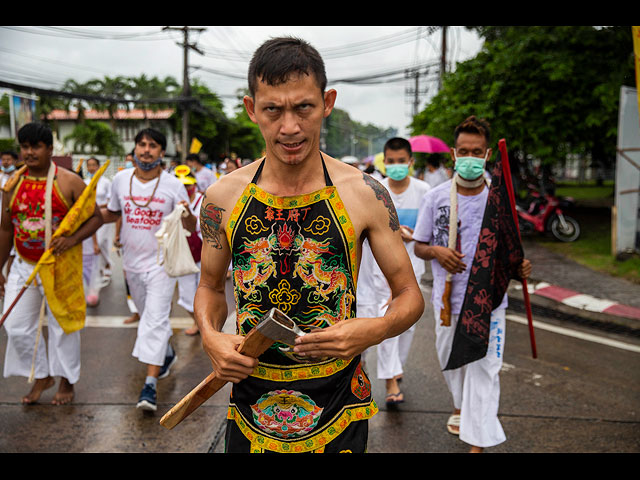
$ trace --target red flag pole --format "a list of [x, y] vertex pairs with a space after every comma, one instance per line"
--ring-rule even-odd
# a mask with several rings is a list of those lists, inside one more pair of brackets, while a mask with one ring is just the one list
[[[518, 218], [515, 203], [515, 196], [513, 188], [512, 178], [510, 170], [510, 166], [505, 139], [500, 139], [498, 145], [502, 157], [503, 179], [508, 191], [511, 209], [518, 235], [520, 237]], [[529, 295], [527, 282], [526, 279], [522, 279], [523, 292], [525, 305], [527, 314], [530, 339], [532, 353], [533, 359], [537, 358], [537, 352], [533, 324], [531, 306]]]

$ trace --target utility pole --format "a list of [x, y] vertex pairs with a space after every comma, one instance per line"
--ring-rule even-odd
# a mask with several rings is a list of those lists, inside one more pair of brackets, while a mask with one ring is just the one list
[[[186, 26], [178, 28], [179, 27], [170, 27], [163, 27], [163, 31], [168, 30], [172, 30], [183, 31], [183, 44], [177, 43], [178, 45], [183, 47], [183, 97], [186, 99], [190, 97], [191, 93], [188, 72], [188, 55], [189, 49], [192, 49], [203, 56], [203, 52], [194, 44], [189, 44], [189, 32], [194, 31], [201, 32], [206, 30], [206, 28], [193, 28]], [[183, 105], [182, 122], [182, 145], [181, 158], [183, 164], [185, 162], [187, 153], [189, 148], [189, 103], [185, 102]]]
[[409, 80], [413, 79], [415, 85], [405, 87], [405, 93], [408, 100], [412, 95], [413, 99], [408, 103], [412, 103], [412, 116], [417, 116], [420, 101], [420, 97], [428, 92], [428, 87], [420, 88], [420, 76], [422, 75], [427, 76], [430, 70], [427, 67], [422, 74], [418, 68], [410, 68], [405, 70], [405, 78]]
[[446, 72], [446, 66], [447, 44], [447, 26], [442, 26], [442, 33], [441, 60], [439, 81], [438, 86], [438, 90], [442, 90], [443, 80], [444, 75]]

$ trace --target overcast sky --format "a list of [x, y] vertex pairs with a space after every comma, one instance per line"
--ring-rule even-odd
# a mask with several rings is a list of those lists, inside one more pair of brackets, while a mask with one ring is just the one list
[[[189, 51], [190, 77], [198, 78], [224, 99], [226, 112], [230, 115], [236, 102], [233, 97], [237, 89], [246, 87], [247, 66], [253, 51], [264, 41], [271, 37], [289, 35], [301, 37], [316, 47], [324, 58], [330, 87], [338, 91], [336, 106], [348, 112], [351, 118], [362, 123], [371, 123], [381, 128], [394, 127], [402, 135], [408, 135], [406, 128], [411, 119], [413, 97], [407, 94], [407, 88], [415, 85], [401, 75], [378, 77], [383, 83], [356, 85], [335, 81], [356, 77], [370, 76], [440, 62], [442, 31], [438, 29], [429, 34], [428, 27], [402, 26], [302, 26], [291, 27], [271, 26], [198, 26], [203, 32], [191, 32], [190, 38], [205, 54]], [[73, 78], [79, 82], [106, 76], [174, 76], [181, 84], [183, 67], [182, 33], [178, 31], [163, 31], [161, 26], [74, 26], [54, 27], [0, 26], [0, 79], [10, 82], [54, 89], [60, 88], [66, 79]], [[452, 26], [447, 29], [447, 59], [451, 66], [476, 55], [482, 44], [475, 34], [462, 27]], [[436, 93], [437, 83], [421, 77], [420, 90], [429, 89], [421, 95], [420, 109], [424, 106], [429, 97]], [[432, 67], [430, 78], [435, 78], [437, 67]]]

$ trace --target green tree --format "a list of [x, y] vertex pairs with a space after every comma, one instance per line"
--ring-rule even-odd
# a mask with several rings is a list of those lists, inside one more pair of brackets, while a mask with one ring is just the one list
[[552, 26], [486, 26], [474, 27], [485, 41], [477, 57], [458, 64], [454, 73], [446, 74], [442, 89], [425, 109], [414, 118], [411, 126], [413, 134], [424, 133], [440, 137], [451, 144], [454, 127], [472, 113], [491, 122], [494, 139], [506, 138], [511, 153], [518, 158], [536, 158], [547, 164], [563, 162], [568, 154], [590, 157], [601, 164], [612, 165], [615, 160], [619, 90], [622, 85], [634, 85], [633, 47], [630, 27]]
[[77, 124], [69, 135], [65, 136], [64, 141], [73, 140], [73, 147], [74, 153], [101, 154], [109, 156], [120, 156], [124, 154], [124, 150], [117, 134], [105, 122], [85, 120], [85, 122]]
[[252, 122], [247, 113], [242, 100], [247, 93], [248, 95], [248, 89], [240, 89], [237, 93], [238, 101], [234, 110], [235, 114], [232, 120], [232, 126], [229, 139], [229, 152], [235, 152], [239, 158], [243, 158], [256, 159], [262, 156], [265, 148], [264, 141], [259, 128], [256, 124]]

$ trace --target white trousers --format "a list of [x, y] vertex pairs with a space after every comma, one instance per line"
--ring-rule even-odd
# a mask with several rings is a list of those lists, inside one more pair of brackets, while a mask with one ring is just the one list
[[163, 266], [155, 266], [150, 271], [142, 273], [127, 271], [125, 273], [131, 296], [140, 315], [136, 340], [132, 354], [141, 362], [148, 365], [163, 366], [169, 339], [173, 335], [170, 323], [170, 315], [172, 299], [176, 284], [176, 278], [169, 277], [166, 273]]
[[[193, 304], [195, 295], [200, 280], [201, 272], [194, 273], [177, 278], [178, 288], [178, 297], [177, 304], [179, 305], [189, 312], [193, 314], [194, 310]], [[200, 269], [202, 263], [198, 262], [197, 265]]]
[[[492, 312], [490, 323], [490, 337], [486, 356], [483, 358], [457, 369], [443, 371], [444, 378], [452, 397], [455, 409], [460, 409], [460, 439], [471, 445], [485, 448], [494, 446], [505, 441], [506, 437], [498, 417], [500, 391], [499, 374], [503, 361], [505, 337], [505, 309], [499, 309]], [[448, 361], [458, 318], [458, 315], [452, 315], [450, 327], [440, 326], [440, 308], [434, 308], [436, 343], [436, 349], [440, 365], [444, 369]]]
[[[5, 321], [4, 326], [8, 336], [4, 366], [4, 377], [15, 376], [30, 377], [42, 301], [44, 297], [44, 291], [37, 276], [37, 286], [30, 285], [17, 303]], [[66, 334], [46, 306], [48, 340], [45, 346], [43, 331], [39, 339], [35, 361], [34, 379], [41, 379], [50, 376], [60, 376], [66, 378], [73, 385], [80, 379], [81, 353], [80, 330]], [[17, 257], [11, 267], [5, 288], [4, 311], [8, 310], [33, 270], [34, 266]]]
[[[409, 329], [394, 337], [383, 340], [377, 347], [377, 375], [378, 379], [391, 379], [399, 375], [403, 374], [403, 368], [407, 360], [415, 330], [415, 323]], [[383, 316], [388, 307], [384, 306], [391, 294], [388, 287], [380, 292], [380, 302], [377, 307], [377, 313], [373, 316]]]
[[406, 362], [411, 345], [415, 329], [415, 323], [413, 326], [398, 336], [386, 339], [377, 346], [377, 373], [378, 379], [391, 379], [398, 375], [403, 374], [403, 368]]

